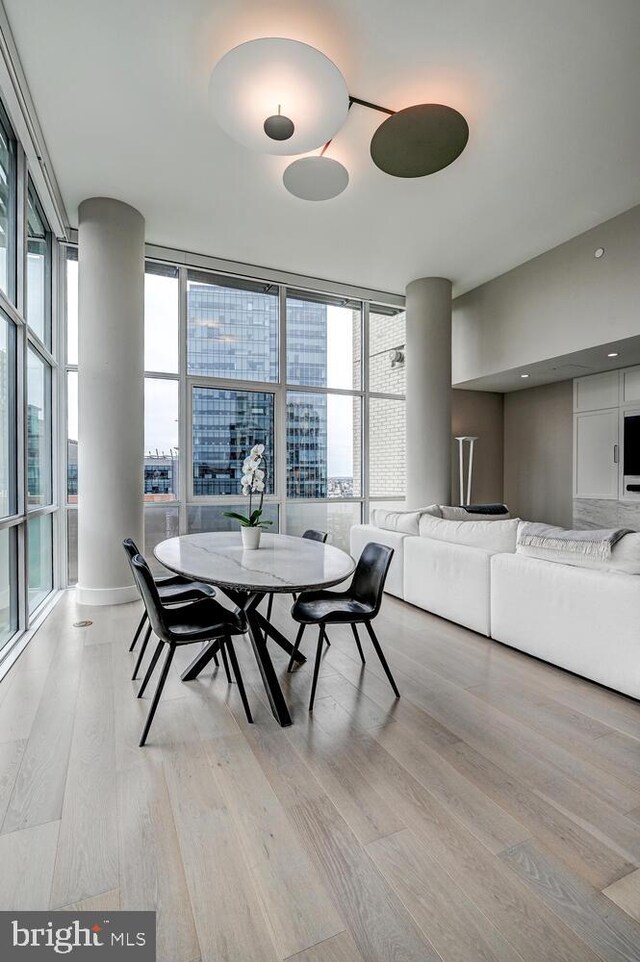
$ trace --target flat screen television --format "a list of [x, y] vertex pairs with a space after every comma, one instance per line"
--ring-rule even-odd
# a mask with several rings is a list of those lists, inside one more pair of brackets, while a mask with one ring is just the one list
[[626, 415], [624, 418], [624, 476], [640, 476], [640, 415]]

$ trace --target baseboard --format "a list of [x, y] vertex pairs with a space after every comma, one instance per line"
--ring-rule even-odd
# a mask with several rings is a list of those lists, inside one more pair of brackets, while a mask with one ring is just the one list
[[126, 604], [139, 600], [139, 592], [135, 586], [124, 586], [104, 589], [83, 587], [79, 583], [76, 587], [76, 600], [78, 604], [83, 605], [102, 606]]

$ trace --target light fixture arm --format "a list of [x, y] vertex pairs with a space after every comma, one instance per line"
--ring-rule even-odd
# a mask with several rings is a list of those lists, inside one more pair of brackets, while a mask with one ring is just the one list
[[355, 103], [366, 108], [384, 113], [391, 116], [397, 112], [390, 109], [356, 97], [349, 95], [349, 106]]
[[[349, 103], [348, 110], [350, 110], [353, 104], [357, 104], [366, 108], [384, 113], [390, 116], [394, 115], [396, 111], [390, 109], [356, 97], [349, 95]], [[332, 142], [334, 138], [330, 138], [321, 149], [319, 156], [323, 156]]]

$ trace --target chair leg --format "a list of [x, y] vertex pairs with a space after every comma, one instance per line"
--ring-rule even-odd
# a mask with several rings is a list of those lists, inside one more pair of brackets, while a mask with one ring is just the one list
[[[306, 624], [301, 624], [298, 631], [294, 644], [294, 652], [298, 651], [302, 637], [306, 628]], [[287, 671], [291, 672], [293, 668], [295, 662], [294, 661], [293, 652], [288, 665]]]
[[372, 643], [385, 673], [397, 698], [400, 694], [392, 674], [374, 631], [370, 621], [364, 622], [370, 636]]
[[362, 663], [366, 665], [366, 662], [361, 644], [357, 630], [356, 624], [352, 623], [351, 626], [354, 637], [358, 650]]
[[219, 667], [219, 662], [217, 654], [217, 652], [214, 652], [213, 655], [213, 660], [215, 667]]
[[151, 633], [151, 625], [149, 625], [145, 634], [144, 640], [137, 659], [132, 677], [132, 680], [136, 680], [146, 649]]
[[309, 706], [309, 712], [313, 711], [318, 678], [321, 659], [325, 633], [324, 625], [321, 624], [318, 639], [316, 655]]
[[271, 622], [271, 618], [273, 605], [273, 600], [274, 596], [272, 592], [269, 595], [267, 607], [267, 611], [266, 615], [267, 621]]
[[170, 644], [167, 656], [163, 665], [159, 681], [155, 692], [152, 701], [139, 744], [139, 747], [143, 747], [145, 743], [150, 728], [164, 687], [175, 651], [175, 646]]
[[137, 628], [130, 646], [129, 651], [132, 652], [134, 651], [136, 644], [146, 620], [147, 616], [146, 610], [144, 610]]
[[231, 636], [227, 636], [222, 645], [222, 651], [226, 647], [228, 651], [229, 660], [233, 671], [245, 712], [248, 723], [253, 723], [252, 717], [247, 697], [235, 650]]
[[220, 652], [222, 659], [227, 679], [228, 684], [232, 684], [232, 680], [229, 668], [229, 665], [227, 657], [226, 646], [222, 643], [220, 647]]
[[143, 697], [144, 692], [151, 678], [161, 652], [164, 642], [159, 641], [152, 658], [137, 696], [139, 698]]

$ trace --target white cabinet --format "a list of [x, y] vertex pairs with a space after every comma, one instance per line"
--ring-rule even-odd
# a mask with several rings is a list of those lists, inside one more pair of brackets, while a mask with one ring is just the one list
[[619, 406], [619, 391], [620, 371], [611, 371], [579, 378], [574, 381], [574, 412], [602, 410]]
[[620, 401], [623, 406], [627, 404], [640, 401], [640, 367], [626, 368], [620, 372], [621, 376], [620, 389]]
[[579, 413], [574, 416], [574, 497], [581, 498], [608, 499], [618, 499], [619, 411], [615, 409]]

